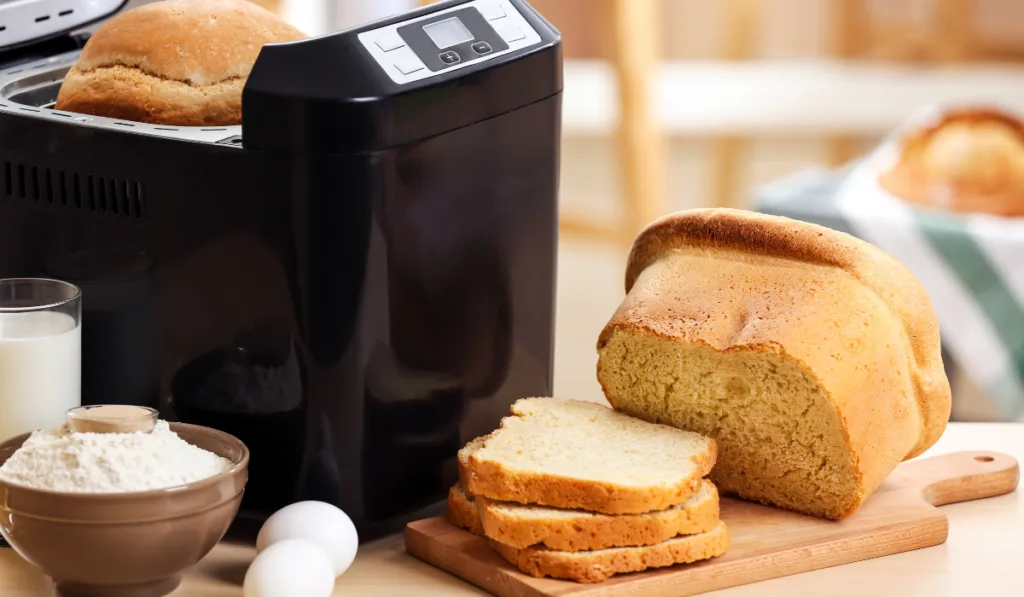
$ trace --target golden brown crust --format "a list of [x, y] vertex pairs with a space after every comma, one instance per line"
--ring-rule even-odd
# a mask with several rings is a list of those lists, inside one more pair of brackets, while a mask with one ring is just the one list
[[540, 545], [559, 551], [588, 551], [616, 547], [653, 545], [680, 535], [692, 535], [710, 531], [717, 525], [719, 518], [719, 498], [717, 490], [710, 481], [704, 480], [702, 485], [712, 496], [691, 506], [684, 504], [665, 510], [642, 514], [629, 514], [612, 516], [579, 512], [577, 516], [524, 518], [486, 498], [475, 498], [480, 521], [486, 536], [503, 544], [518, 548]]
[[692, 478], [684, 480], [673, 486], [653, 487], [629, 487], [615, 484], [556, 477], [527, 471], [510, 471], [499, 462], [478, 459], [471, 452], [465, 459], [465, 487], [471, 494], [493, 500], [583, 510], [608, 514], [639, 514], [668, 508], [686, 501], [700, 486], [703, 478], [711, 471], [717, 458], [717, 444], [711, 440], [709, 453], [694, 456], [695, 473]]
[[452, 524], [479, 536], [485, 537], [478, 508], [474, 498], [467, 494], [460, 484], [456, 484], [450, 489], [446, 505], [446, 518]]
[[[782, 259], [841, 270], [880, 298], [903, 327], [912, 358], [906, 366], [912, 379], [913, 397], [920, 414], [920, 432], [904, 458], [908, 459], [920, 454], [935, 443], [945, 430], [951, 407], [950, 388], [941, 359], [938, 320], [924, 287], [905, 266], [872, 245], [850, 235], [820, 226], [786, 218], [733, 209], [695, 209], [666, 216], [647, 226], [636, 239], [629, 256], [626, 274], [626, 293], [630, 292], [646, 268], [666, 255], [682, 251], [697, 253], [733, 252], [755, 258]], [[816, 366], [831, 354], [827, 347], [817, 345], [804, 346], [793, 354], [797, 341], [786, 338], [764, 343], [763, 349], [787, 351], [816, 371], [832, 368], [832, 364]], [[601, 333], [598, 343], [599, 350], [617, 329], [635, 329], [638, 323], [649, 332], [653, 328], [629, 316], [629, 306], [624, 304]], [[853, 406], [881, 397], [856, 395], [845, 397]], [[658, 333], [667, 337], [683, 337], [689, 335], [680, 330], [672, 331], [660, 327]], [[755, 290], [737, 288], [737, 300], [741, 300]], [[836, 313], [842, 313], [844, 296], [836, 296]], [[849, 388], [826, 384], [831, 391], [849, 392]], [[708, 344], [720, 348], [729, 348], [712, 339]], [[845, 354], [849, 350], [837, 344], [835, 350]], [[774, 319], [785, 316], [785, 304]], [[857, 377], [843, 375], [845, 383]], [[841, 344], [841, 339], [834, 335], [831, 340]], [[663, 319], [670, 320], [674, 317], [666, 312]], [[864, 437], [865, 442], [874, 442], [874, 437]], [[795, 333], [806, 332], [796, 325]], [[830, 288], [823, 286], [820, 291], [829, 292]], [[701, 333], [713, 326], [702, 326]]]
[[926, 142], [938, 132], [952, 123], [978, 124], [999, 123], [1016, 132], [1024, 142], [1024, 123], [1014, 116], [1003, 111], [991, 108], [965, 108], [963, 109], [952, 109], [945, 112], [935, 121], [908, 136], [903, 142], [904, 146], [909, 148]]
[[165, 79], [142, 73], [138, 69], [122, 66], [100, 67], [84, 73], [73, 68], [66, 77], [61, 88], [63, 103], [57, 106], [61, 110], [131, 121], [180, 126], [223, 126], [241, 123], [241, 95], [245, 80], [236, 78], [201, 87], [196, 87], [183, 82]]
[[115, 16], [98, 29], [86, 44], [78, 60], [62, 84], [55, 107], [60, 110], [151, 123], [184, 126], [232, 125], [241, 123], [241, 92], [262, 45], [303, 39], [305, 35], [270, 12], [245, 0], [167, 0], [140, 6]]
[[247, 78], [263, 44], [301, 40], [305, 35], [270, 12], [246, 0], [166, 0], [140, 6], [117, 15], [103, 24], [87, 42], [76, 64], [80, 71], [115, 65], [136, 67], [141, 71], [162, 78], [185, 82], [199, 86], [210, 85], [227, 79]]
[[493, 433], [479, 437], [469, 442], [457, 453], [457, 458], [459, 479], [459, 483], [463, 488], [468, 487], [470, 474], [469, 460], [469, 456], [484, 445], [486, 441]]
[[639, 547], [623, 547], [585, 552], [563, 552], [534, 547], [518, 549], [491, 540], [490, 544], [504, 559], [524, 573], [537, 577], [549, 576], [584, 583], [602, 582], [617, 574], [643, 571], [649, 569], [696, 562], [725, 554], [730, 545], [730, 536], [725, 523], [719, 522], [717, 526], [707, 533], [674, 538], [654, 545]]
[[999, 110], [981, 109], [950, 110], [931, 125], [906, 135], [900, 142], [900, 152], [897, 163], [879, 177], [879, 184], [893, 195], [913, 203], [959, 212], [977, 212], [1008, 216], [1024, 215], [1024, 125], [1016, 118]]

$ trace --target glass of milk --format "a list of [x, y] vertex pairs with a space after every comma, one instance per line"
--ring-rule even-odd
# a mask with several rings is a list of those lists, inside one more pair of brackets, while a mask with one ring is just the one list
[[39, 278], [0, 279], [0, 441], [37, 429], [58, 426], [65, 422], [67, 410], [81, 405], [81, 291], [76, 285], [56, 280]]

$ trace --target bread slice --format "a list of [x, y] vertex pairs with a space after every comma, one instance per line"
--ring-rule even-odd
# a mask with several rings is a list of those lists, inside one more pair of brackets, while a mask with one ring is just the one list
[[941, 359], [938, 321], [924, 288], [905, 267], [880, 250], [849, 235], [807, 223], [739, 210], [703, 209], [678, 213], [654, 222], [641, 233], [633, 245], [626, 274], [627, 295], [598, 340], [598, 379], [609, 402], [617, 409], [643, 419], [709, 435], [717, 440], [720, 454], [710, 478], [722, 492], [826, 518], [842, 518], [854, 512], [899, 462], [924, 452], [942, 435], [950, 412], [950, 390]]
[[459, 454], [460, 476], [471, 494], [499, 501], [525, 503], [609, 514], [637, 514], [666, 509], [687, 500], [715, 464], [717, 449], [715, 442], [706, 436], [644, 421], [619, 413], [603, 405], [584, 401], [547, 398], [525, 398], [517, 401], [496, 431], [467, 445]]
[[457, 483], [450, 488], [446, 506], [446, 518], [452, 524], [481, 537], [485, 537], [477, 504], [473, 496], [467, 493], [461, 484]]
[[603, 549], [612, 547], [652, 545], [679, 535], [699, 534], [712, 530], [719, 522], [719, 501], [717, 489], [710, 481], [704, 480], [700, 489], [684, 503], [665, 510], [636, 515], [605, 515], [576, 510], [567, 510], [538, 506], [493, 501], [486, 498], [474, 498], [458, 483], [450, 489], [448, 501], [448, 520], [455, 525], [512, 547], [523, 548], [538, 545], [561, 551], [581, 551]]
[[730, 536], [725, 522], [720, 522], [711, 530], [702, 534], [680, 536], [653, 545], [638, 547], [620, 547], [591, 551], [568, 552], [551, 550], [543, 547], [533, 547], [519, 549], [491, 540], [491, 547], [505, 559], [521, 571], [536, 577], [546, 576], [584, 583], [602, 582], [616, 574], [636, 572], [648, 569], [695, 562], [719, 556], [726, 552], [730, 545]]

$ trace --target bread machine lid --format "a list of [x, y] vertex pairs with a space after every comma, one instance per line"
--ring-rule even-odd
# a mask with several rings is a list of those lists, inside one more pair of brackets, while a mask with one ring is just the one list
[[368, 153], [402, 146], [469, 126], [556, 96], [562, 92], [561, 34], [524, 0], [442, 0], [421, 8], [348, 30], [305, 40], [263, 46], [243, 90], [243, 146], [248, 149], [319, 153]]
[[38, 43], [82, 28], [115, 14], [127, 4], [127, 0], [0, 0], [0, 52], [10, 49]]

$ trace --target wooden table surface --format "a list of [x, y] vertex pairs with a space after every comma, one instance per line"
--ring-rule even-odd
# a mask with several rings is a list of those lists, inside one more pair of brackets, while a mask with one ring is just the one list
[[[1020, 595], [1020, 580], [1024, 564], [1024, 490], [1009, 495], [943, 507], [951, 525], [947, 542], [940, 546], [706, 594], [713, 597], [878, 596], [913, 596], [944, 597]], [[362, 546], [353, 567], [337, 581], [334, 597], [371, 595], [378, 597], [415, 595], [455, 597], [486, 594], [454, 577], [406, 554], [399, 534]], [[252, 548], [236, 545], [221, 545], [191, 571], [173, 597], [242, 597], [241, 580], [254, 553]], [[978, 448], [1008, 453], [1024, 463], [1024, 424], [951, 424], [941, 441], [926, 455]], [[0, 550], [0, 595], [7, 597], [48, 597], [54, 594], [48, 580], [7, 548]]]

